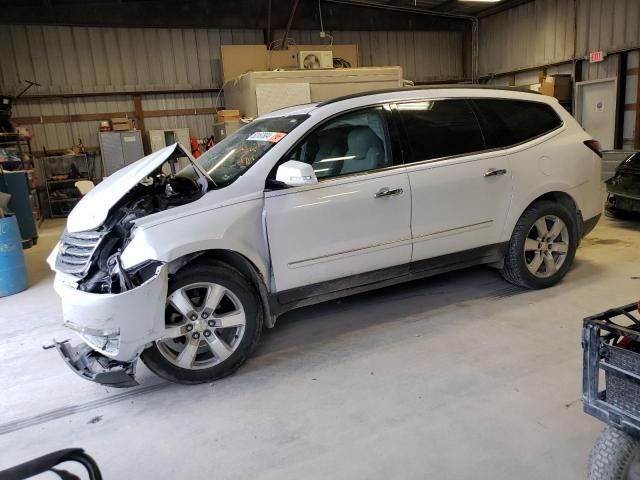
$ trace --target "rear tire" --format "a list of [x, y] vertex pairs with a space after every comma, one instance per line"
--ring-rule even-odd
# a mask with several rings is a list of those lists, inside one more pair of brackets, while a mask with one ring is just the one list
[[587, 480], [640, 480], [640, 441], [624, 432], [608, 425], [600, 434], [589, 456]]
[[260, 298], [252, 284], [237, 270], [222, 262], [206, 260], [186, 267], [174, 275], [169, 281], [167, 304], [165, 311], [165, 337], [156, 341], [141, 354], [141, 358], [148, 368], [160, 377], [176, 383], [193, 384], [214, 381], [234, 373], [247, 359], [258, 342], [262, 331], [263, 318]]
[[544, 200], [536, 202], [525, 211], [516, 224], [504, 260], [504, 266], [501, 270], [502, 276], [511, 283], [529, 289], [537, 289], [546, 288], [556, 284], [565, 276], [573, 262], [578, 243], [578, 231], [575, 213], [562, 204]]

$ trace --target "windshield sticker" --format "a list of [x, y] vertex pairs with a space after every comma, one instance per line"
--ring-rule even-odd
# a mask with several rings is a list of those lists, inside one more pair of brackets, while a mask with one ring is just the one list
[[286, 133], [280, 132], [256, 132], [246, 138], [247, 140], [254, 141], [264, 141], [274, 143], [276, 143], [283, 139], [286, 135]]

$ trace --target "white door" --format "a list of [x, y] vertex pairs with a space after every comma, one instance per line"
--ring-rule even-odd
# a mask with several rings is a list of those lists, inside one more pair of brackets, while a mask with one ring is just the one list
[[404, 167], [395, 164], [388, 134], [385, 112], [380, 108], [372, 108], [337, 117], [311, 132], [289, 158], [312, 164], [320, 181], [316, 185], [267, 191], [265, 195], [266, 224], [270, 253], [277, 292], [313, 285], [303, 296], [307, 296], [345, 289], [385, 278], [406, 274], [411, 257], [411, 236], [410, 227], [411, 199], [408, 178]]
[[[445, 160], [436, 163], [408, 167], [413, 199], [412, 226], [414, 245], [412, 261], [418, 261], [458, 252], [495, 245], [499, 240], [511, 199], [512, 180], [507, 157], [482, 158], [477, 156]], [[487, 252], [477, 252], [482, 256]], [[500, 172], [494, 176], [491, 172]]]
[[576, 118], [585, 130], [595, 139], [597, 139], [605, 150], [610, 150], [614, 148], [616, 115], [616, 102], [617, 78], [610, 78], [608, 79], [583, 82], [576, 83]]
[[[453, 253], [494, 245], [499, 240], [511, 199], [512, 179], [508, 158], [493, 153], [490, 159], [485, 152], [486, 145], [475, 114], [466, 100], [440, 100], [400, 104], [396, 106], [397, 116], [404, 127], [407, 156], [406, 161], [412, 192], [413, 269], [429, 268], [430, 263], [420, 261]], [[479, 251], [477, 255], [482, 256], [487, 252]], [[458, 259], [450, 259], [453, 264]]]

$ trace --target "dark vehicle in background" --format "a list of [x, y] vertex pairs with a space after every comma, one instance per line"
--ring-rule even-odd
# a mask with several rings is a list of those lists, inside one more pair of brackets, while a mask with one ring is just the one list
[[599, 436], [590, 454], [587, 480], [640, 480], [640, 325], [639, 304], [633, 304], [612, 308], [602, 313], [584, 319], [582, 342], [584, 351], [583, 370], [583, 393], [584, 411], [608, 425]]
[[616, 217], [623, 217], [632, 214], [640, 214], [640, 152], [631, 155], [624, 160], [617, 168], [613, 177], [606, 181], [607, 194], [607, 201], [606, 210], [609, 215]]

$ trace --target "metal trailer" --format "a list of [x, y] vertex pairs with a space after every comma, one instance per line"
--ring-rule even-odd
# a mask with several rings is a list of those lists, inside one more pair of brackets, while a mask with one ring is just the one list
[[588, 480], [640, 480], [640, 319], [637, 303], [611, 309], [584, 319], [583, 330], [583, 391], [584, 411], [607, 424], [606, 428], [600, 435], [589, 456]]

